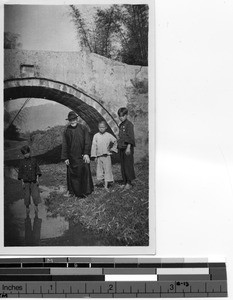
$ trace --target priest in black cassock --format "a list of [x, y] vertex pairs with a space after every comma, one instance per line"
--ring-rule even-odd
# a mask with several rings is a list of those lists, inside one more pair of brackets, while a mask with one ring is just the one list
[[90, 160], [91, 142], [89, 134], [87, 127], [79, 123], [78, 122], [78, 117], [75, 112], [71, 111], [68, 115], [69, 124], [64, 132], [62, 146], [62, 152], [61, 159], [64, 160], [67, 167], [67, 185], [68, 191], [70, 196], [74, 195], [78, 197], [83, 197], [89, 194], [94, 190], [92, 178], [90, 168]]

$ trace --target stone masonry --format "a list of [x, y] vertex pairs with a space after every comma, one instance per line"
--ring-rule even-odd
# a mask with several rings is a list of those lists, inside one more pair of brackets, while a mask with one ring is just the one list
[[[117, 111], [120, 107], [125, 106], [136, 111], [131, 111], [130, 117], [137, 127], [140, 126], [140, 136], [135, 132], [136, 139], [139, 143], [140, 158], [147, 152], [148, 130], [148, 112], [147, 108], [148, 100], [148, 88], [144, 92], [139, 90], [147, 85], [148, 81], [148, 68], [140, 66], [132, 66], [111, 60], [101, 56], [92, 53], [82, 52], [60, 52], [38, 51], [14, 50], [4, 50], [4, 101], [12, 99], [31, 97], [32, 98], [42, 98], [56, 101], [76, 111], [87, 123], [94, 134], [97, 130], [98, 120], [105, 119], [109, 126], [109, 131], [117, 135], [119, 121], [117, 115]], [[134, 102], [140, 98], [139, 102]]]

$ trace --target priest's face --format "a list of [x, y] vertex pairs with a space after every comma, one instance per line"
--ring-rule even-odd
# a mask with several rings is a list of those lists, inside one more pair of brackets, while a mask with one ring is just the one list
[[69, 121], [71, 126], [74, 127], [76, 126], [78, 122], [78, 118], [74, 118], [70, 120]]

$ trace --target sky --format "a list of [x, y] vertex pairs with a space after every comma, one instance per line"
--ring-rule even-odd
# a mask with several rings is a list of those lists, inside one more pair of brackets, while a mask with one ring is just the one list
[[5, 8], [4, 27], [4, 31], [8, 31], [20, 34], [22, 46], [22, 49], [31, 50], [65, 51], [78, 51], [80, 50], [77, 39], [74, 25], [69, 14], [69, 6], [57, 5], [6, 5]]
[[[6, 5], [5, 8], [4, 27], [4, 31], [21, 34], [22, 49], [31, 50], [65, 51], [80, 51], [78, 40], [74, 24], [69, 14], [70, 12], [69, 5]], [[96, 5], [79, 5], [79, 8], [85, 21], [89, 24], [93, 24], [93, 15], [95, 11]], [[98, 5], [100, 7], [109, 7], [109, 5]]]

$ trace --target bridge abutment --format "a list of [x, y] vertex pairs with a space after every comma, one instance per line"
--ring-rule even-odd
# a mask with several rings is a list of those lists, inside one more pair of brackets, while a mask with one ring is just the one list
[[148, 132], [148, 124], [147, 120], [148, 116], [148, 89], [147, 85], [148, 81], [148, 73], [147, 67], [136, 66], [132, 66], [117, 62], [98, 55], [84, 52], [60, 52], [38, 51], [14, 50], [4, 50], [4, 78], [5, 82], [4, 91], [4, 101], [12, 99], [31, 97], [32, 98], [42, 98], [55, 101], [64, 105], [77, 112], [87, 123], [94, 133], [98, 130], [97, 125], [99, 120], [105, 119], [109, 126], [109, 131], [117, 136], [119, 121], [117, 115], [117, 111], [120, 107], [125, 106], [129, 108], [131, 121], [135, 124], [135, 135], [137, 144], [136, 153], [136, 157], [141, 157], [147, 152]]

